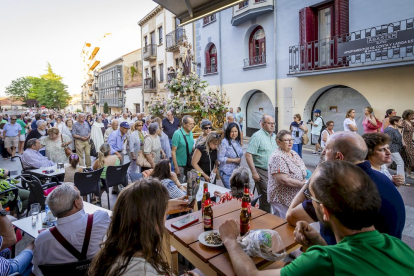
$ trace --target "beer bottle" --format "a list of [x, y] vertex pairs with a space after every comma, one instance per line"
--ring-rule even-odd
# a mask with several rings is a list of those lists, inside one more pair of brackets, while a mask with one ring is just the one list
[[208, 192], [206, 192], [206, 198], [204, 204], [204, 212], [203, 210], [204, 216], [203, 220], [204, 224], [204, 231], [208, 231], [213, 230], [213, 211], [211, 205], [210, 193]]
[[204, 217], [204, 205], [206, 198], [206, 194], [208, 191], [208, 184], [206, 181], [203, 185], [203, 197], [201, 203], [201, 208], [202, 214]]
[[242, 200], [242, 207], [240, 215], [240, 235], [242, 236], [246, 234], [250, 229], [251, 211], [251, 202], [249, 190], [249, 183], [246, 183], [244, 187], [244, 194]]

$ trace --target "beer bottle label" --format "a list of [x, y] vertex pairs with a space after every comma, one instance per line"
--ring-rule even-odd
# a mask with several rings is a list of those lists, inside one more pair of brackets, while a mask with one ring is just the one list
[[206, 199], [204, 203], [204, 207], [206, 207], [211, 205], [211, 199]]
[[244, 194], [250, 195], [249, 194], [249, 188], [244, 188]]
[[212, 223], [211, 223], [212, 221], [211, 216], [204, 216], [204, 228], [212, 228]]

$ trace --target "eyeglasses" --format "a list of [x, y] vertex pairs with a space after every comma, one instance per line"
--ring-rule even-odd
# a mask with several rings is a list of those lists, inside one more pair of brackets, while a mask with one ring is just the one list
[[203, 127], [204, 130], [211, 129], [213, 128], [211, 127]]
[[315, 198], [310, 194], [310, 192], [309, 188], [308, 188], [304, 190], [303, 193], [306, 199], [308, 200], [312, 200], [320, 204], [322, 204], [322, 202]]
[[294, 139], [286, 139], [282, 140], [279, 140], [284, 142], [287, 143], [293, 143], [294, 141]]
[[273, 122], [263, 122], [269, 125], [275, 125], [277, 123]]
[[11, 119], [11, 121], [16, 121], [18, 119]]

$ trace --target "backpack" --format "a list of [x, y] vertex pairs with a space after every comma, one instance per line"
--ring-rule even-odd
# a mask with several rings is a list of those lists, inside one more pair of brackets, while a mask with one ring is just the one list
[[319, 134], [319, 138], [318, 143], [321, 144], [322, 134], [323, 131], [327, 128], [326, 124], [325, 124], [323, 119], [321, 115], [320, 117], [322, 121], [322, 126], [321, 130]]

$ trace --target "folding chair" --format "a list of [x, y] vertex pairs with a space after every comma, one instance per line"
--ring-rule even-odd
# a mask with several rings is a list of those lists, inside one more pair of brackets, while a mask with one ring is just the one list
[[130, 162], [127, 163], [121, 166], [108, 166], [107, 168], [106, 175], [106, 179], [101, 179], [102, 182], [104, 186], [104, 188], [107, 194], [108, 204], [108, 209], [110, 210], [109, 188], [114, 186], [121, 185], [125, 188], [128, 184], [128, 177], [127, 172]]
[[[95, 171], [89, 172], [76, 172], [74, 175], [74, 183], [80, 192], [80, 195], [83, 196], [87, 195], [94, 194], [99, 198], [100, 202], [101, 202], [101, 196], [100, 177], [102, 172], [104, 168], [102, 168]], [[100, 203], [101, 207], [103, 205]]]

